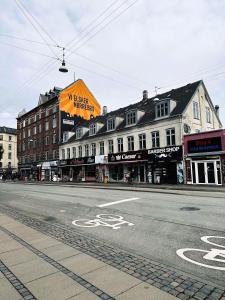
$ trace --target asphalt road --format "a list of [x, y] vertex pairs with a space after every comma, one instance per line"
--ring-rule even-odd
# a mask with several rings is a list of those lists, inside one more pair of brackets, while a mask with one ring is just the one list
[[[225, 284], [225, 193], [216, 193], [191, 191], [165, 192], [141, 192], [87, 188], [79, 186], [68, 187], [47, 185], [36, 185], [5, 183], [0, 183], [0, 205], [5, 203], [12, 207], [21, 209], [38, 217], [47, 220], [67, 224], [85, 235], [94, 237], [130, 251], [183, 271], [195, 277], [217, 284], [224, 288]], [[87, 222], [80, 219], [95, 220], [98, 214], [120, 215], [126, 221], [134, 225], [126, 223], [118, 225], [119, 229], [113, 229], [112, 225], [119, 223], [112, 220], [98, 226], [99, 222]], [[189, 248], [206, 250], [215, 249], [221, 250], [210, 251], [211, 257], [217, 252], [217, 261], [202, 258], [207, 252], [192, 250], [184, 253], [186, 257], [199, 263], [208, 265], [207, 267], [187, 261], [176, 254], [178, 249]], [[212, 236], [209, 241], [222, 247], [206, 243], [200, 239], [205, 236]], [[128, 199], [132, 200], [112, 204], [104, 207], [109, 203]], [[71, 223], [75, 220], [79, 220], [75, 224], [93, 227], [79, 227]], [[185, 210], [191, 208], [197, 210]], [[112, 226], [102, 226], [107, 224]]]

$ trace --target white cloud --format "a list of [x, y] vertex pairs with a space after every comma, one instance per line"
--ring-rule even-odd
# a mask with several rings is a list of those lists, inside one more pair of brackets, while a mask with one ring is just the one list
[[[75, 55], [67, 56], [67, 61], [102, 74], [113, 79], [111, 80], [69, 65], [70, 73], [62, 74], [58, 72], [59, 63], [55, 64], [46, 76], [38, 79], [28, 86], [17, 90], [23, 83], [31, 79], [33, 75], [51, 60], [40, 56], [1, 45], [0, 82], [1, 91], [0, 112], [12, 111], [9, 116], [3, 118], [0, 114], [0, 122], [11, 123], [16, 114], [24, 107], [28, 109], [37, 104], [39, 93], [44, 92], [55, 86], [65, 87], [73, 80], [73, 74], [75, 70], [76, 77], [83, 78], [101, 104], [113, 109], [140, 100], [143, 88], [152, 92], [155, 86], [174, 86], [178, 84], [183, 84], [203, 78], [214, 103], [220, 105], [221, 109], [220, 113], [222, 121], [225, 125], [225, 110], [224, 106], [225, 96], [225, 75], [208, 77], [210, 69], [212, 74], [225, 70], [225, 3], [221, 0], [210, 1], [206, 0], [172, 1], [162, 0], [140, 0], [132, 7], [86, 44], [78, 52], [129, 75], [123, 76], [110, 70], [94, 64]], [[79, 36], [79, 32], [113, 1], [87, 0], [57, 0], [42, 1], [32, 0], [28, 2], [20, 0], [29, 8], [39, 21], [58, 42], [63, 44], [75, 37]], [[41, 41], [39, 36], [23, 16], [13, 1], [2, 0], [3, 8], [0, 12], [0, 32]], [[48, 48], [20, 41], [10, 40], [0, 36], [0, 41], [10, 42], [33, 50], [52, 55]], [[75, 43], [74, 47], [80, 44]]]

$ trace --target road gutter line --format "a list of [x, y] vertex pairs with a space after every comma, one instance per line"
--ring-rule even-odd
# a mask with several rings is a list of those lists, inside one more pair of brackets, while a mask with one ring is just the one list
[[97, 206], [101, 208], [102, 207], [111, 206], [112, 205], [121, 203], [126, 202], [132, 201], [140, 199], [141, 198], [128, 198], [130, 199], [125, 199], [112, 202], [111, 202], [104, 204], [99, 205]]

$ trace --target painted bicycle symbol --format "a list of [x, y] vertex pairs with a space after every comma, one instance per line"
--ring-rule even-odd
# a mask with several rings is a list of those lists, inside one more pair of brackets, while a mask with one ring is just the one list
[[129, 226], [133, 226], [134, 224], [130, 222], [124, 220], [124, 219], [122, 216], [110, 214], [98, 214], [100, 215], [96, 215], [96, 218], [92, 220], [86, 219], [81, 219], [75, 220], [71, 223], [74, 225], [80, 227], [95, 227], [100, 226], [109, 227], [115, 230], [122, 228], [119, 226], [126, 224]]
[[[176, 252], [178, 256], [187, 261], [195, 264], [201, 266], [208, 268], [225, 271], [225, 250], [224, 251], [225, 245], [221, 245], [213, 242], [209, 240], [214, 239], [225, 240], [225, 237], [215, 236], [204, 236], [200, 239], [204, 242], [217, 247], [219, 248], [213, 248], [210, 250], [197, 249], [187, 248], [177, 250]], [[196, 253], [206, 253], [203, 257], [203, 259], [207, 261], [207, 263], [201, 263], [195, 260], [188, 257], [192, 254]], [[224, 264], [224, 266], [209, 265], [209, 262], [215, 262], [219, 263]]]

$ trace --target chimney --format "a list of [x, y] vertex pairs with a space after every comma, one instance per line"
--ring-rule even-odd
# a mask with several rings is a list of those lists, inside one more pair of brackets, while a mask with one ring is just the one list
[[149, 91], [145, 90], [143, 92], [143, 100], [147, 100], [148, 98], [148, 92]]
[[103, 114], [102, 112], [103, 116], [107, 114], [107, 106], [103, 106]]
[[219, 105], [215, 105], [215, 110], [218, 117], [219, 117]]

